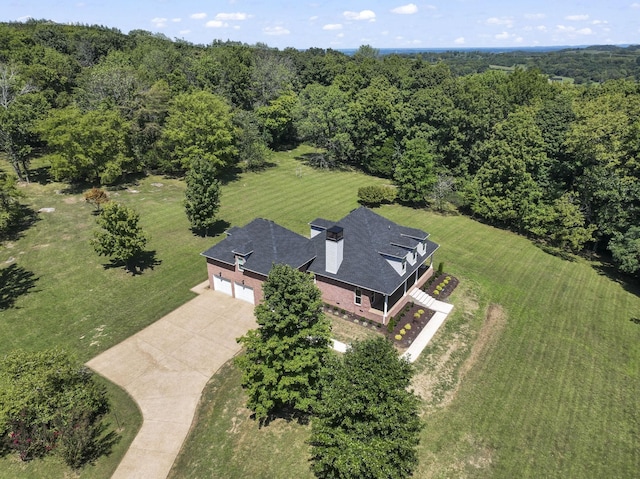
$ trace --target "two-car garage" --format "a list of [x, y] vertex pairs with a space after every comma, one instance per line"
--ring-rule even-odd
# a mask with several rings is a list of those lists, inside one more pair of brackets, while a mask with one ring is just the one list
[[215, 290], [250, 303], [251, 304], [255, 304], [254, 295], [254, 289], [241, 283], [233, 282], [229, 279], [218, 275], [212, 275], [214, 291]]

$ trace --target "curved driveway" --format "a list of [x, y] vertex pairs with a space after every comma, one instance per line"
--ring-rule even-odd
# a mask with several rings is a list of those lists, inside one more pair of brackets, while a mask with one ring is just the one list
[[104, 352], [87, 363], [90, 368], [122, 387], [132, 396], [142, 411], [144, 423], [112, 477], [127, 479], [162, 479], [166, 478], [190, 428], [202, 391], [213, 374], [227, 361], [241, 350], [235, 339], [256, 326], [252, 305], [200, 286], [197, 290], [200, 295], [121, 343]]

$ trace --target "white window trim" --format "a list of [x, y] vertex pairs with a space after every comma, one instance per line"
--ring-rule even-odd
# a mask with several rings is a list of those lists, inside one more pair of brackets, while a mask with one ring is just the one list
[[236, 262], [238, 269], [238, 271], [243, 272], [244, 272], [244, 267], [245, 261], [246, 261], [244, 257], [240, 256], [236, 256]]
[[354, 303], [357, 305], [362, 305], [362, 291], [360, 288], [356, 288], [354, 291]]

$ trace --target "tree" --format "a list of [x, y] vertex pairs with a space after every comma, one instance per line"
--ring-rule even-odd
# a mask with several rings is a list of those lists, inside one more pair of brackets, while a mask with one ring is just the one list
[[438, 180], [434, 171], [435, 157], [432, 146], [425, 138], [418, 137], [407, 141], [406, 148], [395, 167], [394, 178], [395, 183], [398, 188], [398, 198], [402, 201], [417, 204], [423, 204], [432, 192], [434, 186]]
[[36, 89], [28, 82], [23, 81], [15, 68], [0, 63], [0, 150], [6, 154], [18, 178], [22, 181], [28, 181], [28, 168], [32, 145], [35, 141], [34, 136], [34, 122], [40, 116], [45, 108], [43, 95], [33, 93]]
[[322, 395], [314, 412], [311, 436], [313, 470], [319, 478], [363, 479], [372, 478], [409, 478], [418, 461], [416, 449], [419, 442], [419, 433], [423, 426], [418, 415], [420, 400], [412, 391], [408, 390], [413, 372], [412, 366], [405, 360], [401, 359], [391, 343], [383, 337], [354, 343], [341, 359], [335, 359], [328, 365], [323, 381]]
[[90, 191], [85, 192], [83, 196], [86, 202], [94, 204], [96, 206], [96, 210], [99, 214], [101, 207], [101, 205], [109, 201], [109, 197], [106, 191], [102, 189], [93, 187]]
[[5, 441], [9, 449], [16, 450], [22, 460], [28, 460], [57, 451], [69, 466], [76, 468], [93, 459], [100, 453], [97, 444], [104, 428], [101, 422], [109, 407], [105, 388], [94, 381], [92, 373], [63, 351], [52, 349], [39, 352], [15, 351], [0, 357], [0, 441]]
[[167, 159], [164, 167], [166, 171], [183, 171], [188, 170], [192, 162], [199, 157], [212, 163], [215, 167], [217, 176], [232, 165], [237, 151], [235, 145], [236, 133], [232, 123], [232, 116], [230, 107], [221, 97], [206, 91], [195, 91], [197, 92], [180, 94], [172, 100], [161, 139]]
[[631, 274], [637, 274], [640, 270], [640, 227], [636, 226], [632, 226], [625, 234], [620, 233], [616, 233], [610, 241], [608, 247], [612, 254], [614, 260], [621, 271]]
[[378, 206], [383, 203], [391, 203], [396, 200], [397, 194], [396, 188], [391, 186], [379, 185], [368, 185], [370, 186], [365, 186], [358, 189], [358, 199], [360, 203], [370, 206]]
[[329, 343], [330, 327], [322, 312], [321, 293], [315, 285], [311, 276], [287, 265], [275, 264], [263, 286], [264, 300], [255, 309], [256, 320], [259, 326], [238, 340], [247, 350], [235, 360], [242, 373], [242, 384], [248, 395], [247, 407], [255, 412], [256, 418], [263, 422], [275, 413], [287, 410], [304, 414], [311, 412], [320, 393], [319, 386], [321, 370], [329, 353]]
[[142, 252], [147, 242], [147, 238], [139, 224], [139, 214], [129, 207], [113, 202], [106, 204], [97, 220], [97, 224], [104, 230], [95, 232], [92, 244], [96, 252], [101, 256], [107, 256], [118, 262], [123, 262], [127, 270], [136, 273], [135, 261]]
[[248, 170], [258, 170], [264, 168], [272, 152], [268, 147], [264, 137], [260, 130], [258, 117], [255, 112], [239, 110], [234, 113], [234, 121], [238, 127], [238, 138], [237, 142], [238, 158], [241, 166]]
[[46, 158], [51, 162], [53, 175], [58, 179], [74, 181], [98, 181], [102, 184], [113, 184], [125, 173], [138, 171], [141, 166], [131, 157], [129, 139], [130, 123], [124, 119], [118, 111], [113, 109], [92, 110], [85, 113], [73, 106], [56, 111], [40, 122], [38, 129], [52, 152]]
[[197, 159], [192, 162], [191, 167], [187, 173], [186, 178], [185, 205], [186, 214], [194, 230], [203, 231], [206, 235], [209, 229], [215, 224], [216, 220], [215, 216], [220, 206], [220, 185], [215, 176], [216, 172], [214, 165], [209, 161], [202, 159]]
[[22, 196], [21, 192], [16, 188], [16, 178], [0, 171], [0, 238], [2, 238], [15, 223], [20, 218], [22, 209], [19, 200]]

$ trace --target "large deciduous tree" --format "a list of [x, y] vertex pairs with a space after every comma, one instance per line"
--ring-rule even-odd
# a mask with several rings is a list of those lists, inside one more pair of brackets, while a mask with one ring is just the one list
[[23, 79], [16, 68], [0, 63], [0, 150], [6, 154], [18, 178], [23, 181], [29, 179], [28, 170], [32, 145], [35, 141], [34, 123], [46, 108], [46, 102], [42, 95], [34, 93], [35, 87]]
[[57, 451], [69, 466], [77, 468], [102, 453], [98, 447], [99, 437], [105, 428], [100, 422], [109, 409], [105, 388], [94, 381], [92, 373], [62, 351], [53, 349], [39, 352], [15, 351], [0, 357], [0, 441], [10, 449], [17, 451], [22, 460], [28, 460]]
[[193, 161], [191, 167], [187, 173], [186, 178], [185, 205], [186, 214], [194, 230], [207, 234], [209, 230], [216, 222], [216, 214], [219, 208], [220, 202], [220, 185], [215, 176], [216, 172], [214, 165], [209, 161], [200, 158]]
[[383, 337], [354, 343], [341, 359], [335, 359], [328, 365], [323, 382], [322, 397], [314, 411], [311, 437], [313, 470], [319, 478], [363, 479], [402, 478], [410, 477], [418, 461], [416, 449], [422, 424], [418, 415], [420, 399], [408, 389], [414, 369], [406, 360], [400, 358], [392, 344]]
[[95, 237], [91, 242], [96, 252], [101, 256], [106, 256], [115, 261], [124, 263], [127, 270], [135, 272], [136, 268], [135, 262], [145, 248], [147, 241], [147, 237], [139, 224], [139, 214], [129, 207], [115, 202], [106, 204], [97, 219], [97, 224], [103, 229], [95, 232]]
[[408, 141], [405, 149], [395, 167], [394, 176], [394, 181], [398, 189], [398, 198], [404, 202], [416, 204], [423, 204], [432, 193], [433, 188], [437, 181], [437, 177], [434, 170], [435, 164], [435, 156], [432, 145], [425, 139], [421, 137], [417, 137]]
[[637, 274], [640, 270], [640, 227], [636, 226], [632, 226], [626, 233], [616, 233], [610, 241], [608, 246], [616, 263], [621, 271], [631, 274]]
[[256, 418], [263, 422], [275, 413], [286, 411], [305, 414], [311, 412], [319, 395], [321, 370], [329, 353], [329, 343], [330, 327], [322, 312], [321, 292], [314, 284], [311, 276], [287, 265], [277, 264], [272, 269], [263, 286], [264, 300], [256, 307], [255, 312], [258, 328], [250, 331], [238, 340], [247, 350], [237, 358], [236, 363], [242, 372], [242, 383], [248, 395], [247, 407], [255, 412]]
[[233, 126], [231, 110], [228, 104], [221, 97], [206, 91], [198, 91], [191, 93], [184, 93], [175, 97], [171, 103], [161, 139], [166, 157], [164, 168], [168, 171], [183, 171], [188, 170], [192, 162], [199, 157], [213, 163], [218, 175], [233, 164], [237, 150], [235, 145], [236, 133]]
[[129, 139], [130, 123], [124, 119], [118, 111], [113, 109], [104, 109], [92, 110], [84, 113], [76, 107], [71, 106], [54, 112], [39, 124], [39, 131], [48, 144], [51, 153], [47, 157], [51, 163], [54, 176], [58, 179], [93, 182], [98, 181], [102, 184], [112, 184], [122, 177], [125, 173], [138, 171], [141, 166], [131, 157]]

